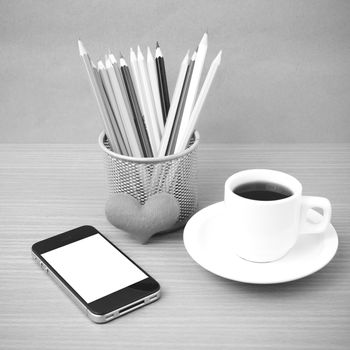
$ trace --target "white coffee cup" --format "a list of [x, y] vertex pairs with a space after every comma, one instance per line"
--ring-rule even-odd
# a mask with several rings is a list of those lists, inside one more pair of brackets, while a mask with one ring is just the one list
[[[233, 248], [237, 255], [247, 260], [255, 262], [268, 262], [276, 260], [284, 256], [296, 243], [299, 234], [314, 234], [323, 232], [330, 223], [331, 215], [331, 205], [328, 199], [322, 197], [302, 196], [302, 185], [297, 179], [283, 172], [263, 169], [253, 169], [236, 173], [227, 179], [225, 183], [225, 219], [228, 226], [228, 235]], [[245, 198], [233, 192], [238, 186], [255, 182], [261, 182], [273, 183], [285, 187], [291, 191], [291, 196], [276, 200], [258, 200]], [[318, 223], [310, 222], [307, 218], [307, 212], [313, 208], [319, 208], [323, 210], [323, 215]]]

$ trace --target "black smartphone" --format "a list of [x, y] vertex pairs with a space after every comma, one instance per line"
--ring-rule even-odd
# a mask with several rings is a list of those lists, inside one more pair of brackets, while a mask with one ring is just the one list
[[34, 258], [40, 265], [74, 301], [91, 320], [97, 323], [104, 323], [158, 300], [160, 296], [160, 284], [135, 263], [105, 237], [92, 226], [83, 226], [35, 243], [32, 247], [32, 253]]

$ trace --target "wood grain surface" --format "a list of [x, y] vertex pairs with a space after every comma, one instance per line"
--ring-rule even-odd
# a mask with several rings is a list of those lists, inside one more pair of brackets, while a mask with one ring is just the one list
[[[223, 181], [234, 172], [250, 168], [268, 168], [282, 170], [295, 176], [304, 184], [304, 194], [328, 197], [333, 205], [333, 223], [339, 235], [339, 249], [334, 259], [325, 268], [313, 275], [294, 282], [275, 285], [250, 285], [223, 279], [208, 272], [192, 261], [183, 246], [181, 231], [155, 237], [149, 245], [140, 245], [108, 223], [104, 215], [104, 205], [107, 195], [103, 157], [97, 145], [0, 145], [0, 349], [200, 349], [350, 349], [350, 221], [349, 217], [350, 195], [350, 144], [248, 145], [201, 145], [198, 176], [200, 208], [223, 199]], [[162, 287], [162, 298], [157, 302], [107, 324], [97, 325], [88, 320], [55, 284], [32, 260], [30, 250], [34, 242], [84, 224], [93, 225], [108, 237], [159, 281]]]

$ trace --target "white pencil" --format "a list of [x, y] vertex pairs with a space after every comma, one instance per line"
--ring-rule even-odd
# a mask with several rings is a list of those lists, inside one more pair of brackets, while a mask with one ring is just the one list
[[103, 122], [105, 132], [108, 138], [111, 147], [114, 152], [120, 153], [120, 149], [114, 132], [110, 121], [108, 112], [101, 94], [100, 88], [101, 88], [96, 76], [89, 56], [82, 42], [78, 39], [79, 53], [83, 60], [90, 82], [93, 91], [97, 102], [101, 118]]
[[189, 60], [189, 50], [181, 63], [180, 67], [175, 87], [170, 106], [165, 126], [163, 135], [161, 140], [161, 144], [159, 149], [158, 156], [161, 157], [165, 155], [167, 148], [172, 129], [175, 118], [176, 113], [183, 85]]
[[153, 155], [157, 154], [157, 146], [151, 124], [150, 123], [150, 118], [147, 106], [147, 104], [140, 72], [139, 67], [138, 60], [135, 53], [131, 47], [130, 52], [130, 60], [131, 70], [135, 85], [135, 89], [142, 113], [144, 119], [144, 123], [147, 131], [148, 137], [152, 151]]
[[190, 119], [185, 131], [184, 136], [179, 139], [176, 145], [175, 153], [178, 153], [184, 151], [190, 138], [194, 132], [196, 124], [198, 120], [200, 113], [205, 101], [211, 85], [215, 76], [217, 69], [221, 62], [221, 57], [222, 51], [220, 51], [213, 61], [208, 72], [196, 102], [190, 117]]
[[137, 157], [142, 157], [141, 151], [138, 144], [136, 135], [132, 123], [132, 117], [129, 113], [122, 91], [123, 86], [121, 86], [122, 81], [118, 78], [118, 73], [117, 69], [120, 69], [116, 66], [115, 68], [111, 61], [112, 60], [117, 64], [115, 57], [111, 53], [106, 60], [106, 67], [107, 71], [111, 84], [114, 94], [116, 102], [120, 112], [120, 116], [125, 130], [126, 137], [130, 147], [132, 156]]
[[187, 124], [189, 121], [193, 108], [195, 102], [200, 81], [203, 67], [207, 51], [208, 41], [208, 36], [206, 32], [202, 38], [199, 44], [196, 56], [196, 60], [194, 66], [190, 84], [183, 113], [180, 128], [178, 133], [179, 137], [184, 137], [184, 133], [187, 128]]
[[135, 85], [135, 89], [140, 106], [143, 116], [145, 115], [144, 110], [145, 112], [145, 103], [142, 92], [141, 83], [140, 73], [139, 71], [137, 59], [136, 55], [132, 48], [130, 48], [130, 59], [131, 71], [133, 79], [133, 81]]
[[160, 131], [160, 135], [163, 135], [164, 130], [164, 126], [162, 110], [160, 98], [160, 93], [157, 74], [155, 59], [154, 58], [149, 47], [147, 47], [147, 65], [150, 83], [151, 84], [154, 102], [157, 120], [158, 127]]
[[145, 117], [145, 121], [146, 125], [149, 135], [150, 141], [152, 148], [153, 154], [157, 154], [159, 149], [160, 143], [160, 132], [158, 128], [154, 107], [153, 98], [151, 94], [151, 88], [148, 75], [147, 69], [145, 63], [144, 57], [139, 46], [138, 47], [137, 58], [139, 71], [141, 79], [141, 85], [142, 95], [144, 99]]

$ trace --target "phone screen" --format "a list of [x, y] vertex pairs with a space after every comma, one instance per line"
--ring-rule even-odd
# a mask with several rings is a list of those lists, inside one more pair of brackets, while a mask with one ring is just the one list
[[149, 277], [121, 253], [111, 244], [98, 233], [88, 237], [61, 247], [51, 250], [41, 255], [80, 296], [88, 303], [92, 302], [147, 278]]

